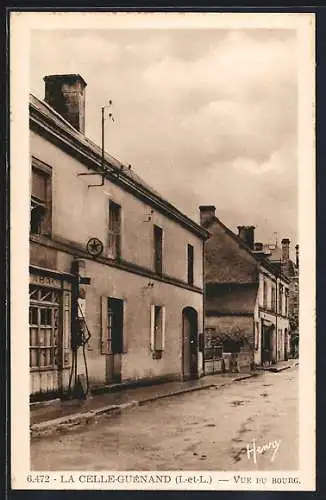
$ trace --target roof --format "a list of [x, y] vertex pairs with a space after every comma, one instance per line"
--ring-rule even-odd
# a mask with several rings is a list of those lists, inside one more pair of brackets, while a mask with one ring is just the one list
[[206, 290], [205, 309], [207, 313], [212, 312], [225, 315], [230, 314], [235, 314], [248, 313], [253, 314], [256, 302], [258, 287], [258, 283], [242, 284], [233, 284], [210, 284], [206, 286]]
[[266, 245], [265, 244], [266, 249], [266, 253], [268, 258], [272, 261], [280, 261], [282, 258], [282, 249], [279, 247], [275, 246], [271, 248], [270, 246]]
[[70, 148], [70, 152], [87, 161], [87, 166], [101, 173], [104, 173], [105, 177], [112, 180], [112, 173], [115, 173], [115, 180], [118, 178], [124, 188], [128, 188], [135, 195], [144, 198], [158, 210], [175, 219], [184, 226], [201, 237], [208, 238], [208, 232], [201, 226], [180, 211], [151, 186], [142, 179], [130, 165], [127, 166], [111, 155], [105, 152], [104, 157], [104, 172], [102, 166], [102, 148], [88, 138], [82, 133], [76, 129], [64, 118], [47, 103], [38, 99], [32, 94], [30, 94], [30, 118], [32, 123], [43, 131], [46, 132], [50, 139], [54, 139], [61, 147]]
[[[229, 228], [219, 219], [215, 216], [204, 222], [203, 226], [209, 231], [209, 227], [211, 226], [213, 222], [217, 222], [225, 231], [226, 233], [238, 243], [238, 245], [250, 254], [253, 258], [258, 263], [271, 273], [275, 275], [280, 275], [280, 270], [270, 261], [268, 257], [261, 254], [257, 254], [237, 235]], [[286, 277], [282, 275], [282, 278], [287, 279]]]

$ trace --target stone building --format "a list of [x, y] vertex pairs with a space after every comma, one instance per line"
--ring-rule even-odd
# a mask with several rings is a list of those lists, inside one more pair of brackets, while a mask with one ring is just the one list
[[272, 262], [275, 267], [276, 265], [289, 280], [289, 335], [289, 348], [293, 355], [298, 353], [299, 331], [299, 245], [295, 245], [295, 262], [290, 257], [290, 240], [287, 238], [283, 238], [281, 242], [281, 248], [277, 244], [274, 246], [265, 246], [265, 251], [266, 257]]
[[[238, 236], [224, 225], [215, 215], [215, 206], [200, 206], [201, 225], [209, 231], [210, 237], [205, 243], [204, 275], [205, 291], [205, 341], [220, 346], [224, 352], [237, 353], [240, 369], [245, 370], [266, 362], [275, 362], [286, 359], [288, 354], [288, 333], [289, 329], [288, 308], [289, 280], [264, 255], [263, 249], [255, 246], [253, 226], [238, 226]], [[206, 367], [207, 372], [211, 363], [207, 362]], [[213, 346], [208, 345], [208, 350]]]
[[187, 217], [144, 182], [130, 166], [126, 166], [105, 152], [85, 136], [85, 95], [86, 83], [80, 75], [53, 75], [45, 77], [45, 101], [30, 96], [31, 209], [30, 230], [30, 371], [32, 400], [62, 395], [78, 388], [84, 392], [122, 382], [149, 382], [173, 379], [195, 378], [203, 374], [203, 357], [199, 340], [203, 330], [203, 244], [207, 234], [206, 230]]

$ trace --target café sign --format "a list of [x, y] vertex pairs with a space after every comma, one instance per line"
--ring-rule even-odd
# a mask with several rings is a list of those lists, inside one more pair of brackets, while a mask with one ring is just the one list
[[54, 278], [50, 276], [34, 274], [30, 274], [30, 284], [49, 287], [52, 288], [60, 288], [61, 290], [62, 284], [61, 280]]

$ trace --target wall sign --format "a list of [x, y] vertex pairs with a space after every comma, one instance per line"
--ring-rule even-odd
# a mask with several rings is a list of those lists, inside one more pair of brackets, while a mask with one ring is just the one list
[[87, 250], [88, 253], [94, 257], [96, 257], [102, 254], [104, 247], [102, 242], [97, 238], [93, 237], [88, 241], [86, 246]]
[[61, 288], [62, 284], [62, 282], [61, 281], [50, 276], [41, 275], [35, 274], [31, 274], [30, 277], [30, 284], [48, 287], [53, 288]]

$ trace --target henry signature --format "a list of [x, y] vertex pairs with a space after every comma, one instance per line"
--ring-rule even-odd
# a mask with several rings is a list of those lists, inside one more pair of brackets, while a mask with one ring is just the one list
[[248, 460], [252, 458], [255, 464], [257, 463], [257, 459], [258, 455], [261, 455], [265, 453], [269, 452], [270, 457], [270, 461], [273, 462], [278, 451], [280, 447], [281, 440], [274, 440], [262, 445], [257, 445], [255, 439], [251, 439], [253, 440], [246, 446], [247, 456]]

